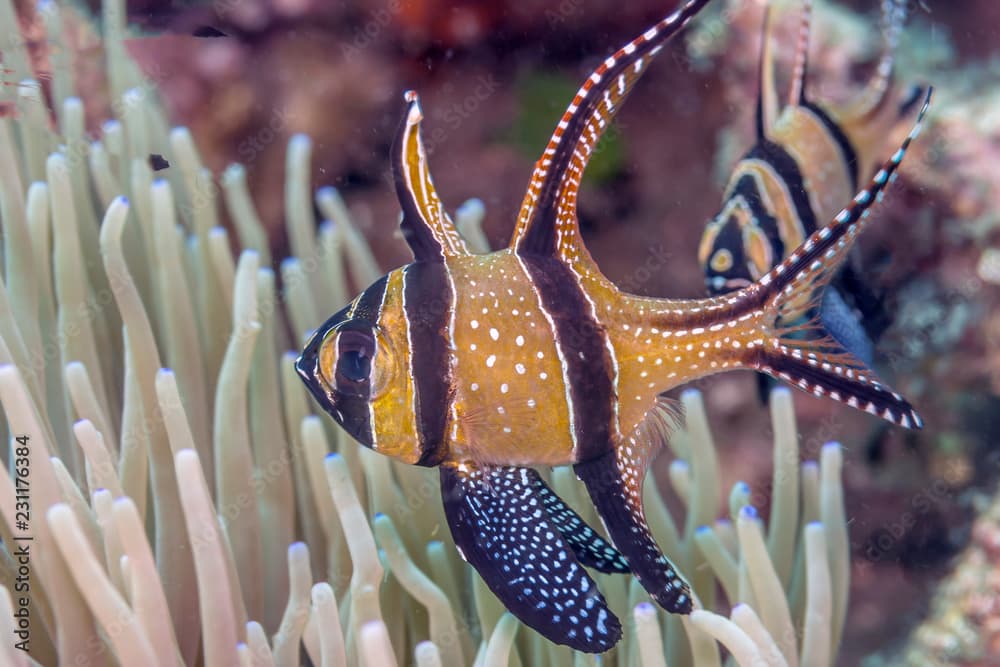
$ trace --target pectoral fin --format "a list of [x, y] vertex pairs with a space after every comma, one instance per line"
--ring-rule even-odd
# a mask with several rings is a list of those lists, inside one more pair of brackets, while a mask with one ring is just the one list
[[575, 471], [584, 484], [615, 545], [623, 554], [640, 582], [658, 604], [671, 613], [689, 614], [693, 608], [690, 588], [667, 557], [661, 552], [650, 531], [644, 515], [642, 500], [642, 485], [646, 471], [641, 457], [631, 457], [628, 452], [641, 450], [646, 447], [632, 436], [625, 445], [618, 447], [595, 459], [575, 465]]
[[861, 322], [836, 289], [830, 288], [825, 291], [822, 298], [819, 315], [820, 322], [829, 334], [834, 339], [847, 351], [863, 362], [869, 367], [873, 366], [874, 354], [874, 344], [862, 326]]
[[537, 473], [529, 469], [509, 466], [483, 467], [469, 463], [445, 463], [440, 466], [443, 504], [452, 536], [466, 561], [474, 567], [490, 589], [515, 616], [551, 641], [585, 652], [597, 653], [609, 650], [621, 638], [621, 624], [565, 540], [556, 522], [551, 519], [539, 490]]

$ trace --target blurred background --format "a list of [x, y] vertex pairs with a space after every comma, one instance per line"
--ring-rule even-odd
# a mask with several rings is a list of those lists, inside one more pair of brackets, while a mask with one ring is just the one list
[[[994, 497], [1000, 466], [1000, 137], [1000, 4], [994, 0], [914, 1], [898, 52], [898, 82], [936, 85], [932, 116], [860, 246], [861, 276], [883, 298], [891, 325], [879, 343], [877, 366], [884, 377], [915, 404], [928, 426], [920, 433], [886, 428], [864, 414], [796, 393], [803, 458], [815, 458], [823, 442], [839, 439], [846, 447], [845, 485], [853, 554], [851, 606], [840, 662], [878, 664], [905, 644], [944, 644], [976, 631], [982, 649], [954, 664], [1000, 664], [1000, 509]], [[402, 91], [419, 90], [425, 114], [424, 133], [438, 190], [449, 209], [474, 196], [486, 204], [485, 230], [494, 249], [506, 245], [533, 164], [582, 78], [607, 55], [674, 7], [672, 0], [621, 2], [586, 0], [495, 2], [420, 0], [217, 0], [212, 3], [129, 1], [129, 20], [147, 35], [131, 41], [130, 50], [162, 95], [172, 123], [190, 127], [205, 163], [218, 173], [233, 161], [242, 162], [278, 258], [284, 254], [283, 189], [287, 140], [297, 132], [313, 137], [313, 186], [334, 185], [341, 191], [384, 268], [401, 265], [411, 257], [397, 231], [398, 206], [389, 179], [389, 145], [403, 111]], [[703, 297], [704, 283], [695, 255], [704, 224], [718, 209], [728, 171], [752, 142], [762, 4], [754, 0], [719, 0], [661, 55], [632, 95], [586, 171], [579, 213], [588, 247], [608, 276], [631, 293], [678, 297]], [[815, 1], [809, 94], [820, 101], [846, 100], [864, 84], [879, 54], [879, 1]], [[751, 485], [756, 506], [767, 508], [771, 470], [769, 421], [751, 373], [737, 373], [702, 381], [728, 484], [741, 478]], [[786, 90], [798, 23], [797, 2], [777, 2], [775, 43], [780, 91]], [[108, 115], [99, 67], [93, 66], [93, 94], [85, 99], [92, 130]], [[77, 38], [81, 54], [93, 45], [82, 31]], [[668, 460], [659, 460], [655, 474], [665, 477]]]

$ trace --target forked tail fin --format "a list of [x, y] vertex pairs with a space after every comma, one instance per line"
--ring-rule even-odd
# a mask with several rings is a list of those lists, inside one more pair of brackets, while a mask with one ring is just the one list
[[858, 234], [868, 223], [872, 206], [881, 200], [911, 142], [918, 134], [930, 102], [932, 89], [928, 89], [914, 127], [893, 156], [885, 162], [866, 187], [857, 194], [851, 204], [836, 215], [832, 222], [815, 232], [783, 261], [743, 292], [764, 317], [766, 339], [748, 345], [750, 364], [759, 370], [816, 395], [829, 397], [907, 428], [921, 428], [923, 423], [910, 404], [901, 396], [884, 385], [866, 365], [848, 352], [826, 332], [817, 320], [801, 326], [785, 326], [787, 312], [807, 298], [817, 305], [823, 289], [841, 266]]

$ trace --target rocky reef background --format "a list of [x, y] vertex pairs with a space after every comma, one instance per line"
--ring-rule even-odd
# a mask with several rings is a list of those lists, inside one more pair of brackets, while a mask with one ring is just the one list
[[[930, 664], [989, 664], [1000, 612], [981, 592], [996, 589], [998, 550], [994, 495], [1000, 465], [1000, 158], [1000, 5], [990, 0], [916, 1], [900, 48], [899, 81], [933, 83], [938, 89], [929, 125], [878, 215], [881, 219], [861, 241], [863, 274], [885, 297], [894, 322], [880, 344], [882, 372], [920, 408], [928, 427], [922, 432], [885, 431], [864, 415], [796, 394], [804, 458], [815, 458], [823, 442], [836, 437], [847, 446], [844, 477], [854, 564], [852, 596], [840, 663], [926, 660]], [[321, 0], [218, 0], [206, 3], [129, 2], [129, 19], [150, 36], [133, 40], [129, 50], [161, 93], [173, 123], [190, 127], [206, 164], [219, 174], [233, 160], [246, 165], [251, 190], [278, 257], [284, 254], [283, 186], [287, 138], [300, 131], [314, 138], [314, 186], [338, 186], [384, 267], [399, 265], [410, 257], [396, 230], [398, 207], [388, 179], [388, 147], [403, 109], [402, 90], [415, 87], [422, 95], [431, 160], [440, 192], [450, 209], [472, 196], [485, 202], [485, 233], [494, 247], [505, 245], [533, 163], [581, 78], [608, 53], [666, 12], [671, 2], [443, 2], [427, 0], [332, 2]], [[630, 292], [666, 296], [701, 296], [703, 284], [694, 255], [704, 222], [717, 208], [726, 171], [751, 140], [761, 3], [720, 0], [656, 62], [633, 94], [588, 172], [579, 208], [589, 248], [607, 274]], [[809, 88], [818, 100], [844, 99], [863, 82], [879, 52], [877, 1], [816, 2]], [[703, 382], [728, 488], [737, 478], [751, 481], [755, 503], [766, 508], [770, 484], [769, 423], [750, 374], [733, 374]], [[797, 23], [794, 2], [782, 2], [776, 41], [780, 86], [785, 83]], [[84, 94], [88, 120], [95, 124], [108, 116], [100, 67], [92, 66], [93, 95]], [[83, 77], [96, 39], [82, 28], [76, 38]], [[21, 30], [31, 45], [33, 10], [23, 2]], [[37, 45], [40, 72], [54, 55]]]

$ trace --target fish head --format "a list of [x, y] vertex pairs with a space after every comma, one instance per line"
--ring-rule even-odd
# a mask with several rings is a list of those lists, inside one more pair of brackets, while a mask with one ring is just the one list
[[707, 291], [714, 296], [744, 288], [757, 280], [771, 269], [776, 259], [773, 244], [763, 229], [760, 210], [755, 212], [743, 197], [738, 196], [727, 201], [721, 212], [707, 224], [700, 243], [698, 257], [704, 272]]
[[296, 370], [310, 392], [323, 409], [358, 442], [379, 452], [409, 463], [415, 463], [420, 457], [413, 437], [408, 437], [406, 425], [412, 423], [409, 395], [413, 391], [400, 359], [407, 339], [393, 324], [392, 310], [402, 297], [393, 286], [401, 282], [394, 276], [398, 269], [373, 284], [346, 307], [332, 316], [312, 334], [295, 363]]

